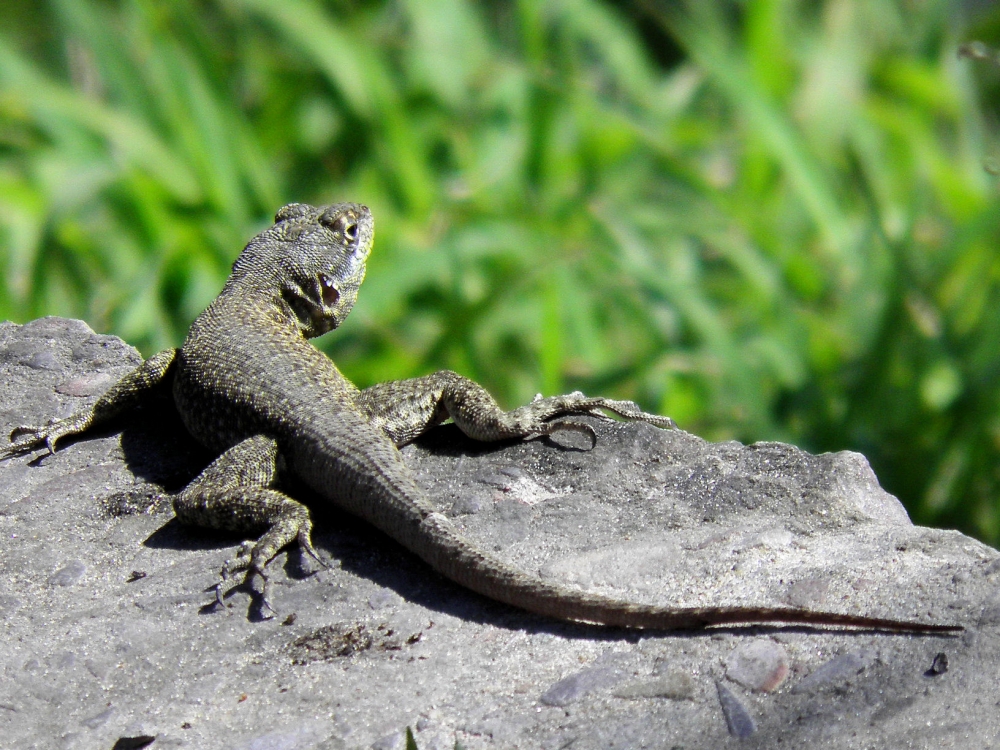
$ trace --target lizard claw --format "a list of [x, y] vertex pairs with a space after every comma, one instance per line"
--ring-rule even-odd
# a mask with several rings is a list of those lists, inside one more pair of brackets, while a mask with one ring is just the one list
[[[269, 581], [267, 575], [261, 570], [253, 568], [247, 574], [247, 579], [255, 596], [256, 614], [260, 619], [265, 620], [274, 619], [279, 613], [271, 604], [269, 595]], [[254, 583], [259, 579], [260, 585], [255, 587]]]
[[223, 591], [224, 581], [221, 580], [214, 585], [215, 598], [215, 605], [216, 609], [220, 610], [225, 608], [224, 597], [226, 592]]
[[310, 539], [311, 531], [311, 524], [308, 528], [304, 527], [300, 529], [297, 538], [300, 551], [310, 557], [324, 568], [328, 569], [332, 566], [321, 558], [313, 546]]
[[[256, 616], [262, 620], [272, 619], [279, 614], [271, 604], [268, 595], [268, 578], [264, 572], [251, 566], [242, 581], [231, 586], [227, 589], [225, 584], [229, 582], [232, 572], [238, 570], [238, 563], [231, 564], [227, 561], [220, 576], [220, 580], [214, 585], [215, 599], [213, 605], [217, 610], [225, 608], [225, 597], [231, 591], [240, 586], [248, 586], [253, 594]], [[259, 579], [260, 584], [256, 584]]]

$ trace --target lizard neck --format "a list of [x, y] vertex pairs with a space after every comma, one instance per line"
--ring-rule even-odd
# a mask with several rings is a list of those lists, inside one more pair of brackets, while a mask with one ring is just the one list
[[351, 404], [357, 390], [339, 371], [332, 361], [305, 339], [295, 313], [281, 295], [252, 280], [230, 281], [217, 299], [195, 320], [179, 353], [174, 384], [174, 397], [186, 426], [193, 436], [212, 450], [221, 451], [254, 434], [266, 434], [281, 440], [284, 435], [303, 431], [302, 422], [312, 421], [318, 405], [331, 398]]

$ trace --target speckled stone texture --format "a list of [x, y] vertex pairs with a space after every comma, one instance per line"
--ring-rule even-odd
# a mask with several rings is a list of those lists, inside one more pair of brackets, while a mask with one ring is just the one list
[[[403, 747], [408, 725], [421, 749], [466, 748], [775, 748], [988, 748], [1000, 737], [1000, 554], [956, 532], [913, 527], [897, 500], [883, 491], [862, 455], [847, 453], [813, 456], [783, 444], [708, 443], [686, 433], [637, 424], [596, 424], [597, 447], [573, 433], [520, 444], [477, 445], [446, 425], [403, 453], [430, 496], [473, 541], [544, 577], [650, 603], [790, 605], [967, 626], [958, 637], [920, 636], [797, 627], [727, 627], [692, 633], [637, 633], [549, 621], [486, 600], [442, 579], [386, 537], [329, 509], [314, 508], [317, 547], [335, 566], [308, 576], [295, 550], [284, 551], [271, 565], [276, 620], [254, 622], [246, 593], [237, 590], [218, 613], [209, 606], [218, 570], [240, 540], [178, 526], [153, 484], [176, 490], [211, 458], [190, 442], [166, 399], [130, 416], [114, 429], [66, 442], [54, 457], [23, 456], [0, 464], [0, 613], [0, 744], [6, 748], [111, 748], [122, 738], [152, 738], [148, 746], [264, 750]], [[22, 325], [0, 324], [0, 431], [69, 414], [89, 402], [140, 360], [134, 349], [77, 321], [48, 318]]]

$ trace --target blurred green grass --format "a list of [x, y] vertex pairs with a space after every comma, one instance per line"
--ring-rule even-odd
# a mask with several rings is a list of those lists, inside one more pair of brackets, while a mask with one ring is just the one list
[[902, 498], [917, 521], [960, 528], [996, 545], [1000, 540], [1000, 404], [996, 393], [1000, 357], [1000, 217], [995, 176], [997, 71], [988, 61], [958, 58], [961, 42], [1000, 38], [1000, 11], [967, 15], [945, 0], [762, 0], [751, 2], [380, 0], [174, 0], [7, 0], [0, 49], [0, 317], [21, 321], [45, 314], [76, 315], [139, 346], [145, 355], [180, 342], [190, 321], [217, 292], [240, 247], [287, 201], [357, 200], [371, 205], [377, 221], [376, 247], [357, 309], [340, 331], [319, 342], [360, 386], [449, 366], [484, 383], [507, 405], [572, 389], [637, 400], [709, 439], [786, 439], [813, 451], [852, 448], [868, 455], [885, 487]]

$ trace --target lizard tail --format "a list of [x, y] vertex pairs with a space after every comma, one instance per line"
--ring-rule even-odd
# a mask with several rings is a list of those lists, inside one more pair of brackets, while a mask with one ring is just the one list
[[926, 633], [950, 633], [962, 631], [962, 626], [929, 624], [919, 622], [792, 608], [726, 606], [718, 607], [678, 608], [639, 604], [556, 585], [525, 573], [469, 544], [457, 532], [448, 519], [437, 512], [425, 516], [421, 525], [435, 543], [417, 545], [414, 551], [439, 572], [454, 581], [489, 598], [544, 616], [620, 627], [665, 630], [696, 629], [711, 625], [765, 623], [809, 624], [821, 626], [843, 626], [884, 631]]

